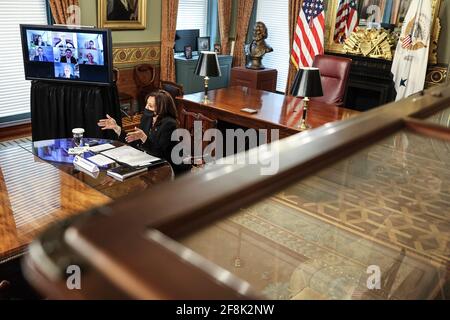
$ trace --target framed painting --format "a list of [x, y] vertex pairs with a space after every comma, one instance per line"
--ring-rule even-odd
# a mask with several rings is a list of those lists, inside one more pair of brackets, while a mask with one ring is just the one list
[[147, 18], [147, 0], [98, 0], [98, 28], [108, 28], [116, 30], [137, 30], [146, 28]]
[[218, 53], [216, 54], [221, 54], [222, 50], [221, 44], [215, 44], [214, 47], [214, 52]]
[[210, 37], [199, 37], [197, 38], [198, 52], [206, 51], [210, 51]]
[[184, 49], [184, 54], [186, 59], [192, 59], [193, 53], [192, 46], [185, 46]]

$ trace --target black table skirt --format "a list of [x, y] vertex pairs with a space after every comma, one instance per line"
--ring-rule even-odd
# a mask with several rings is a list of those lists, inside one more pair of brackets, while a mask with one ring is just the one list
[[96, 138], [113, 139], [117, 138], [116, 134], [110, 130], [103, 131], [97, 126], [98, 120], [105, 118], [107, 113], [116, 120], [121, 126], [121, 114], [117, 88], [116, 85], [106, 86], [94, 86], [37, 81], [33, 81], [31, 89], [31, 107], [32, 129], [32, 137], [33, 141], [64, 138], [68, 138], [72, 137], [72, 128], [85, 128], [85, 136]]

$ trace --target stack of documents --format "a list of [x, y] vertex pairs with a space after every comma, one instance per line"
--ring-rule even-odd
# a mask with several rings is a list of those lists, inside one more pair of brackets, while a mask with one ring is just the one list
[[129, 167], [116, 167], [118, 168], [111, 169], [107, 171], [107, 175], [112, 177], [117, 180], [122, 181], [123, 181], [128, 178], [145, 172], [149, 169], [143, 168], [137, 169]]
[[115, 146], [111, 144], [101, 144], [103, 145], [92, 146], [94, 147], [89, 147], [89, 150], [92, 152], [96, 153], [100, 153], [100, 152], [112, 149], [116, 148], [115, 147]]
[[161, 159], [152, 156], [146, 153], [136, 149], [130, 146], [124, 146], [103, 152], [101, 154], [116, 161], [116, 162], [134, 167], [143, 167], [148, 166], [155, 162], [161, 161]]

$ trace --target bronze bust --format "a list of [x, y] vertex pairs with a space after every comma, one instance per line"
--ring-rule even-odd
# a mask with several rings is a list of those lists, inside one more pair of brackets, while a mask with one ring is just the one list
[[248, 64], [245, 66], [249, 69], [260, 70], [265, 68], [262, 63], [263, 56], [267, 53], [273, 52], [273, 48], [268, 45], [265, 40], [267, 39], [268, 35], [268, 31], [266, 25], [262, 22], [256, 22], [253, 32], [253, 41], [249, 44], [245, 46], [245, 51], [247, 58]]

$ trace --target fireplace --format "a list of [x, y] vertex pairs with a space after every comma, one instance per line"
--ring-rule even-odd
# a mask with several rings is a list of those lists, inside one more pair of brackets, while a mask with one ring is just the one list
[[366, 111], [385, 104], [395, 100], [395, 90], [391, 72], [392, 62], [386, 60], [370, 58], [360, 56], [336, 54], [334, 53], [326, 53], [353, 59], [352, 63], [345, 102], [345, 106], [350, 109], [361, 111]]

